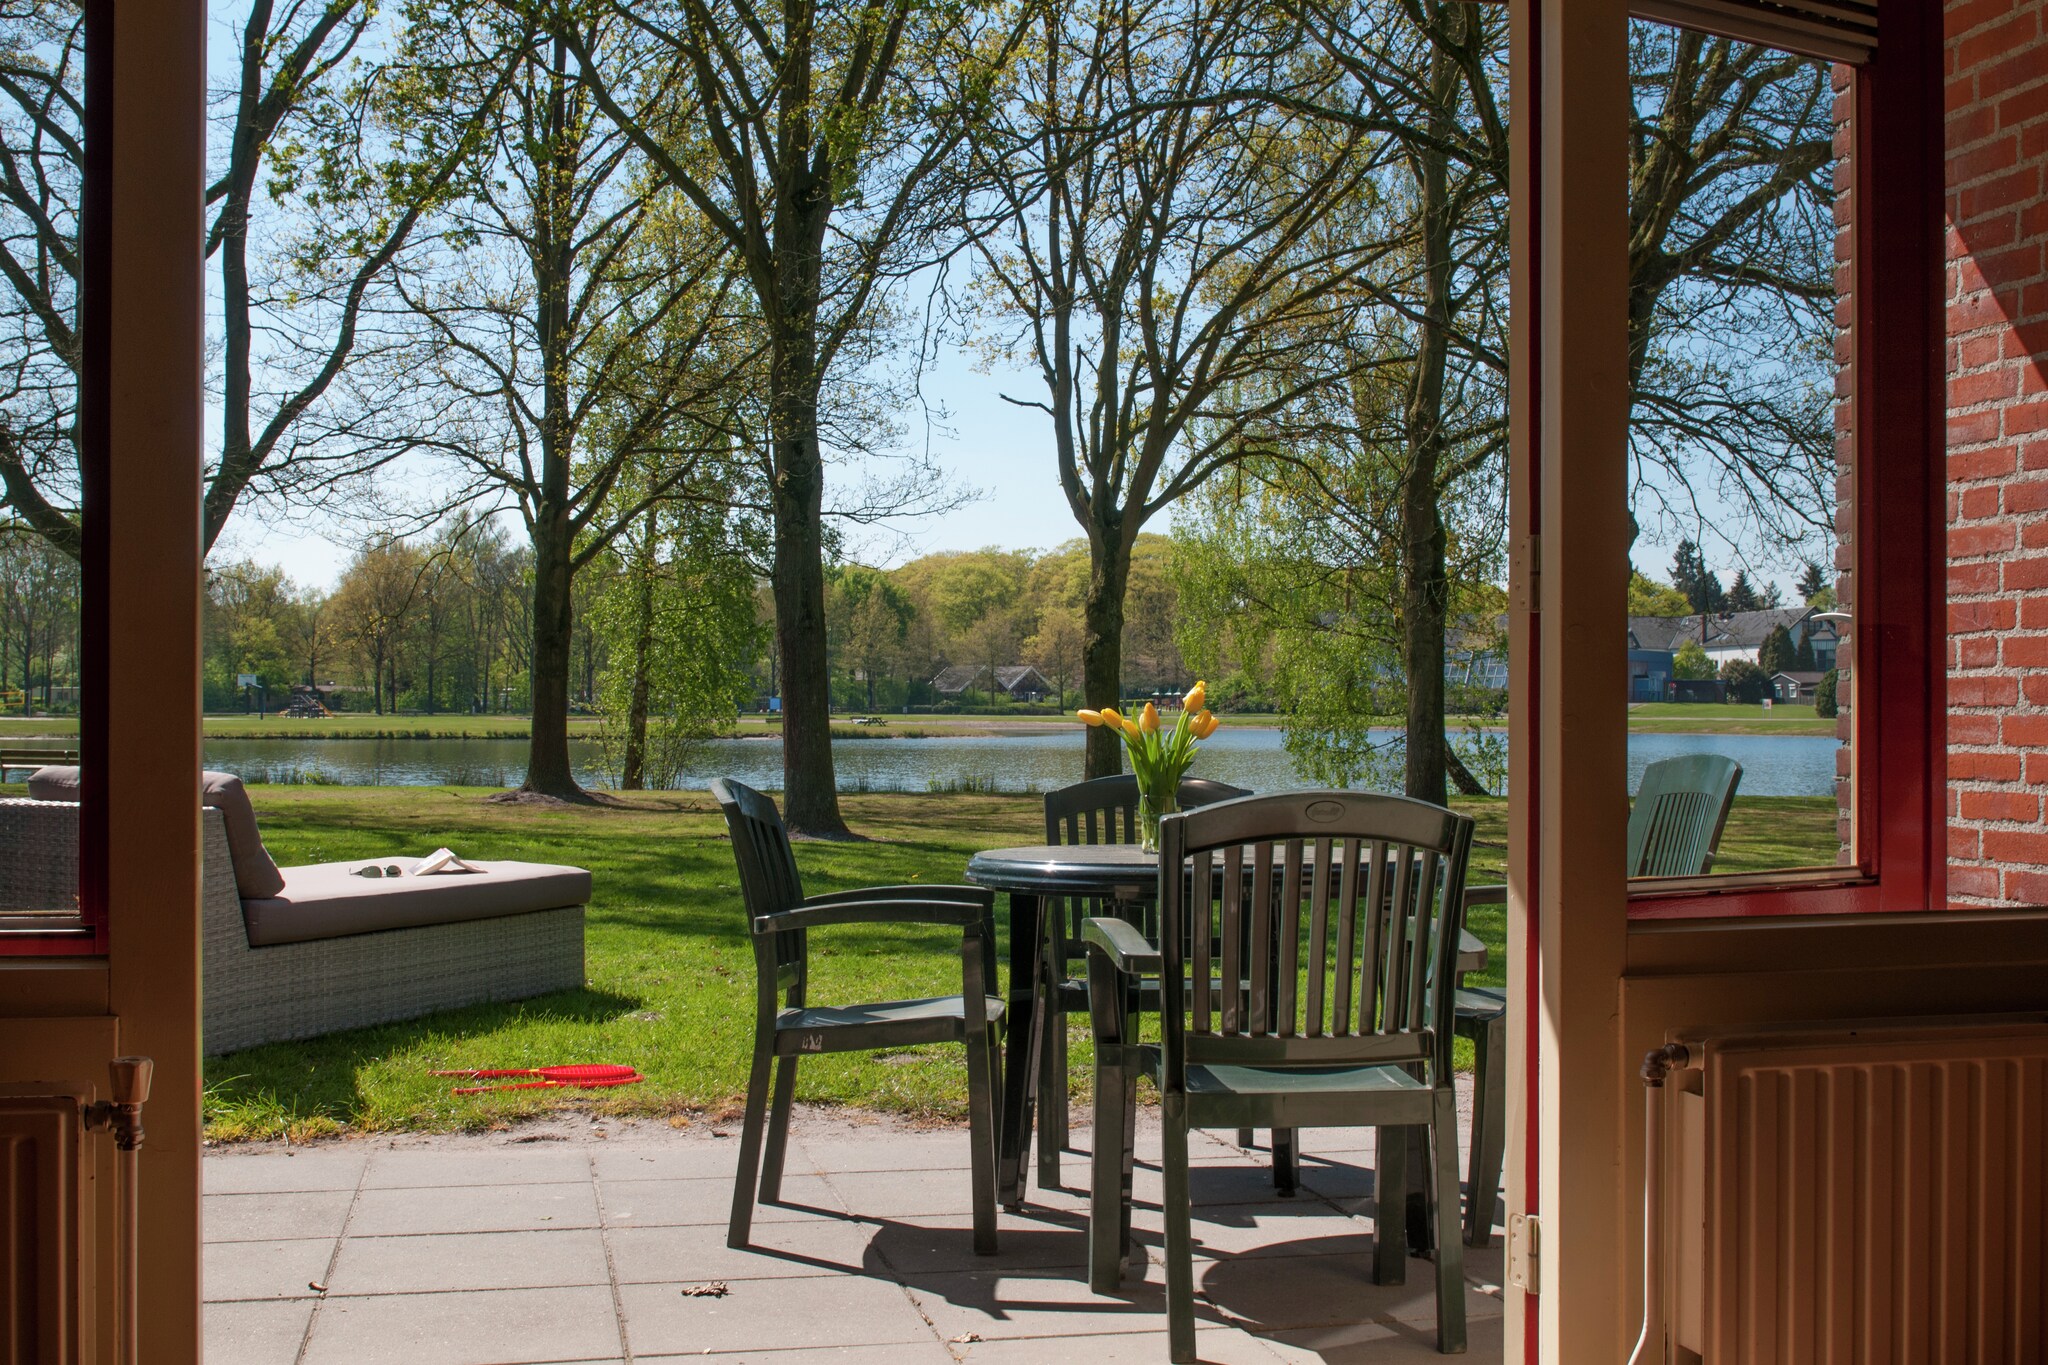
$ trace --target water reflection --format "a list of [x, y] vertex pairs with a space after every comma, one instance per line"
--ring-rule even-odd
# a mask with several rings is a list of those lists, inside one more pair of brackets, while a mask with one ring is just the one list
[[[235, 772], [252, 782], [327, 782], [345, 785], [445, 785], [511, 787], [523, 781], [527, 746], [523, 739], [221, 739], [206, 741], [207, 766]], [[1079, 730], [1043, 734], [836, 740], [833, 747], [840, 788], [845, 791], [922, 792], [934, 790], [1044, 791], [1081, 779], [1082, 742]], [[1827, 736], [1632, 734], [1629, 743], [1629, 786], [1633, 791], [1645, 764], [1682, 753], [1723, 753], [1744, 765], [1741, 796], [1831, 796], [1838, 742]], [[1205, 744], [1194, 773], [1263, 792], [1308, 785], [1286, 752], [1277, 729], [1224, 729]], [[679, 786], [702, 790], [714, 776], [729, 776], [768, 791], [781, 788], [780, 739], [769, 737], [706, 741]], [[571, 749], [578, 781], [598, 787], [609, 783], [595, 744], [572, 740]]]

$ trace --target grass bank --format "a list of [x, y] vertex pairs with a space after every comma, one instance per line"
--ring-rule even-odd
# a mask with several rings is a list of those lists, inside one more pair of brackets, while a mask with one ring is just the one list
[[[679, 1116], [726, 1112], [743, 1089], [752, 1024], [753, 969], [729, 847], [716, 808], [700, 794], [634, 796], [621, 808], [552, 810], [487, 804], [478, 788], [258, 788], [253, 792], [271, 852], [285, 865], [424, 852], [444, 842], [465, 855], [578, 863], [595, 874], [587, 933], [588, 987], [522, 1003], [471, 1007], [414, 1021], [236, 1053], [207, 1063], [207, 1130], [215, 1140], [314, 1135], [348, 1130], [484, 1128], [565, 1104], [613, 1112]], [[843, 806], [865, 843], [799, 845], [798, 860], [813, 893], [876, 883], [957, 881], [968, 857], [980, 848], [1037, 841], [1043, 835], [1040, 799], [1010, 796], [849, 795]], [[958, 970], [941, 930], [850, 928], [814, 936], [815, 999], [873, 999], [957, 991]], [[802, 1099], [934, 1116], [964, 1112], [964, 1067], [955, 1048], [870, 1057], [828, 1057], [806, 1062], [798, 1088]], [[1723, 868], [1732, 871], [1823, 861], [1832, 857], [1832, 802], [1785, 798], [1739, 802], [1724, 844]], [[457, 1099], [431, 1070], [577, 1062], [629, 1062], [648, 1083], [614, 1092], [521, 1092]], [[1505, 802], [1495, 799], [1460, 803], [1480, 820], [1473, 878], [1498, 879], [1505, 861]], [[1487, 980], [1503, 980], [1504, 914], [1489, 906], [1470, 925], [1492, 952]], [[1073, 1073], [1077, 1095], [1085, 1092], [1089, 1051], [1077, 1034]]]

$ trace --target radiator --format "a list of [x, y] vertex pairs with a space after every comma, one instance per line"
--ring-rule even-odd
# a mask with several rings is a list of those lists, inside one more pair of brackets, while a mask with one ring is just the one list
[[1646, 1325], [1637, 1359], [1684, 1365], [2004, 1365], [2048, 1361], [2048, 1017], [1795, 1025], [1726, 1035], [1692, 1034], [1650, 1056]]

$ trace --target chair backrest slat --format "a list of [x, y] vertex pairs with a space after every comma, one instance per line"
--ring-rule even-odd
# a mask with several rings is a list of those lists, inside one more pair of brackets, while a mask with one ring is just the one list
[[[750, 924], [754, 918], [793, 908], [805, 898], [787, 829], [772, 799], [732, 779], [713, 779], [709, 789], [724, 813], [740, 879], [742, 898]], [[800, 976], [805, 947], [802, 931], [787, 931], [774, 934], [772, 966], [776, 969], [776, 979], [786, 986]]]
[[1198, 1031], [1207, 1032], [1211, 1027], [1212, 1003], [1212, 934], [1208, 931], [1212, 918], [1213, 852], [1205, 849], [1195, 854], [1192, 860], [1192, 909], [1188, 921], [1193, 927], [1191, 938], [1193, 969], [1192, 975], [1193, 1011]]
[[[1221, 899], [1223, 928], [1213, 930], [1207, 917], [1211, 892], [1199, 891], [1194, 898], [1204, 917], [1193, 924], [1198, 936], [1219, 935], [1221, 947], [1221, 1032], [1232, 1035], [1243, 1031], [1243, 944], [1241, 936], [1232, 930], [1235, 926], [1235, 915], [1231, 908], [1239, 899], [1243, 873], [1243, 850], [1241, 846], [1229, 846], [1224, 849]], [[1162, 943], [1166, 935], [1162, 922]]]
[[[1249, 916], [1249, 982], [1250, 1008], [1245, 1032], [1259, 1034], [1271, 1031], [1273, 970], [1272, 950], [1274, 945], [1273, 862], [1274, 847], [1270, 840], [1252, 844], [1253, 872]], [[1227, 903], [1237, 902], [1238, 894], [1233, 888], [1225, 887]], [[1224, 931], [1228, 935], [1234, 926], [1226, 923]]]
[[[1294, 1063], [1396, 1058], [1429, 1063], [1447, 1077], [1456, 953], [1472, 821], [1426, 803], [1364, 793], [1310, 792], [1228, 802], [1173, 817], [1163, 824], [1160, 884], [1163, 1014], [1169, 1084], [1193, 1048], [1206, 1060], [1287, 1061], [1283, 1040], [1302, 1050]], [[1207, 943], [1214, 941], [1221, 956], [1221, 1000], [1209, 987]], [[1182, 984], [1187, 958], [1195, 967], [1191, 1003]]]
[[[1314, 844], [1309, 895], [1310, 935], [1309, 962], [1318, 968], [1308, 973], [1305, 1027], [1306, 1036], [1318, 1037], [1324, 1034], [1325, 975], [1318, 966], [1328, 959], [1329, 892], [1333, 846], [1330, 839], [1317, 839]], [[1346, 968], [1340, 965], [1336, 973], [1338, 980], [1342, 980]]]
[[1687, 754], [1649, 764], [1644, 770], [1628, 825], [1628, 876], [1698, 876], [1710, 870], [1742, 772], [1740, 764], [1719, 754]]

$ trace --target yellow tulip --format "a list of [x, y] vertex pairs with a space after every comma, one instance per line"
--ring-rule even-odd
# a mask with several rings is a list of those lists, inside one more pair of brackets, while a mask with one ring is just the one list
[[1141, 738], [1142, 732], [1139, 724], [1126, 718], [1121, 718], [1121, 727], [1124, 734], [1127, 738], [1134, 740]]
[[1191, 728], [1196, 738], [1206, 740], [1220, 727], [1220, 719], [1204, 708], [1195, 719]]
[[1081, 709], [1076, 712], [1077, 718], [1092, 728], [1104, 724], [1104, 717], [1102, 712], [1086, 709]]
[[1206, 700], [1206, 682], [1198, 680], [1194, 687], [1183, 697], [1183, 709], [1191, 714], [1200, 712], [1204, 709]]
[[1145, 705], [1140, 718], [1140, 729], [1145, 733], [1157, 733], [1160, 727], [1159, 714], [1156, 707], [1152, 702], [1148, 701]]
[[1102, 723], [1107, 725], [1113, 729], [1122, 730], [1124, 723], [1124, 719], [1116, 709], [1105, 707], [1099, 713]]

